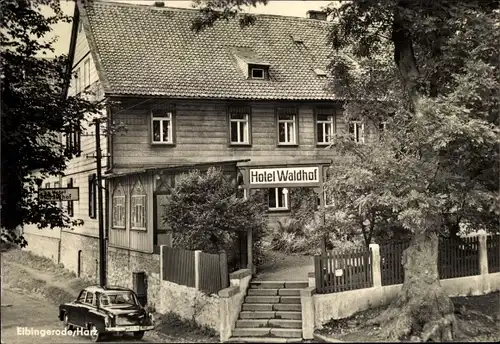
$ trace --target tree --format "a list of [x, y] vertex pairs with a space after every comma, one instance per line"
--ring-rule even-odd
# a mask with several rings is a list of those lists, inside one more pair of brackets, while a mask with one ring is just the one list
[[[333, 48], [339, 52], [331, 63], [333, 89], [345, 98], [345, 116], [347, 120], [357, 117], [367, 124], [386, 122], [388, 129], [379, 143], [356, 145], [347, 138], [338, 137], [335, 147], [354, 161], [344, 173], [355, 173], [357, 178], [351, 178], [350, 185], [362, 185], [355, 198], [360, 214], [368, 214], [374, 209], [383, 209], [384, 216], [412, 231], [412, 241], [402, 258], [405, 274], [404, 284], [398, 297], [385, 312], [369, 323], [382, 325], [388, 338], [397, 339], [406, 335], [420, 335], [423, 340], [439, 341], [453, 338], [458, 331], [453, 304], [440, 285], [437, 266], [438, 234], [444, 231], [454, 233], [462, 223], [474, 228], [494, 228], [500, 217], [498, 167], [500, 76], [498, 61], [500, 50], [500, 35], [498, 1], [419, 0], [355, 0], [327, 8], [331, 21], [329, 39]], [[202, 28], [215, 17], [206, 10], [201, 12], [196, 29]], [[238, 5], [241, 1], [221, 1], [207, 1], [209, 9], [216, 9], [214, 3], [227, 7]]]
[[175, 246], [191, 250], [202, 250], [208, 253], [218, 253], [222, 251], [228, 252], [228, 258], [232, 261], [237, 253], [238, 233], [251, 229], [253, 234], [254, 256], [254, 262], [258, 263], [260, 248], [260, 240], [267, 225], [266, 207], [261, 197], [253, 197], [245, 200], [237, 195], [237, 188], [220, 169], [211, 167], [205, 174], [195, 170], [182, 176], [169, 196], [164, 206], [164, 218], [166, 226], [172, 231]]
[[[3, 48], [1, 52], [2, 61], [1, 138], [1, 206], [2, 242], [16, 242], [25, 245], [26, 241], [16, 234], [16, 228], [28, 224], [37, 224], [39, 228], [68, 227], [82, 222], [73, 220], [55, 203], [39, 202], [36, 195], [37, 188], [45, 177], [62, 175], [67, 163], [77, 152], [65, 149], [61, 142], [61, 135], [81, 130], [87, 114], [97, 114], [102, 110], [103, 104], [95, 103], [82, 97], [65, 97], [71, 76], [71, 70], [67, 56], [51, 58], [43, 57], [53, 50], [54, 40], [44, 41], [44, 36], [51, 31], [51, 25], [61, 21], [69, 22], [72, 18], [65, 15], [61, 10], [59, 0], [0, 0], [2, 11], [2, 28], [0, 32]], [[43, 5], [50, 7], [53, 13], [49, 16], [44, 16], [41, 11]]]

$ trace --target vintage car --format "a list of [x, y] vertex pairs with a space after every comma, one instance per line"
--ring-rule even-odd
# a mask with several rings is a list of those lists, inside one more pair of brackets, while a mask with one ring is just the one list
[[106, 334], [120, 334], [131, 333], [135, 338], [141, 339], [146, 331], [154, 329], [154, 319], [152, 314], [147, 312], [140, 304], [137, 296], [134, 291], [125, 288], [117, 287], [110, 287], [90, 286], [81, 291], [77, 299], [72, 302], [59, 305], [59, 319], [64, 322], [64, 325], [67, 330], [71, 330], [75, 328], [81, 328], [89, 330], [92, 341], [96, 342], [103, 338]]

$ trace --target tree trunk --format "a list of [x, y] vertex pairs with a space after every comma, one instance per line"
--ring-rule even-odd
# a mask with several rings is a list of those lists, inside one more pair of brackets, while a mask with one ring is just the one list
[[[417, 229], [410, 245], [403, 253], [402, 262], [404, 269], [404, 281], [401, 291], [386, 311], [367, 323], [371, 325], [380, 324], [387, 338], [397, 340], [404, 336], [418, 336], [424, 341], [440, 341], [453, 339], [457, 329], [453, 303], [441, 287], [438, 272], [438, 244], [437, 227], [429, 223], [425, 228]], [[393, 22], [392, 40], [394, 44], [394, 59], [400, 73], [402, 82], [412, 101], [414, 114], [418, 116], [423, 95], [418, 92], [418, 80], [420, 75], [414, 54], [411, 33], [407, 22], [403, 15], [403, 11], [411, 2], [407, 0], [400, 0], [395, 7]]]
[[397, 340], [405, 336], [418, 336], [424, 341], [437, 341], [452, 340], [456, 332], [456, 320], [454, 314], [454, 306], [451, 300], [441, 287], [439, 277], [437, 265], [438, 255], [438, 237], [434, 231], [428, 231], [415, 235], [409, 247], [404, 251], [402, 259], [405, 279], [400, 293], [385, 312], [367, 324], [372, 325], [380, 325], [384, 334], [390, 339]]

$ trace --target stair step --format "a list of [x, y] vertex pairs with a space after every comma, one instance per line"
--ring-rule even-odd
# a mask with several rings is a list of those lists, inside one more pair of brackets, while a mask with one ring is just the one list
[[241, 319], [270, 319], [275, 317], [275, 311], [244, 311], [240, 312], [239, 317]]
[[271, 343], [269, 344], [276, 343], [300, 343], [304, 340], [300, 337], [294, 338], [290, 338], [268, 337], [232, 337], [225, 343]]
[[261, 304], [266, 303], [270, 304], [275, 303], [279, 303], [280, 301], [280, 297], [278, 296], [246, 296], [245, 299], [245, 303], [256, 303]]
[[302, 337], [302, 329], [289, 329], [275, 328], [271, 328], [270, 331], [270, 335], [275, 337], [288, 338], [293, 338]]
[[235, 328], [232, 332], [232, 336], [237, 337], [263, 337], [268, 336], [269, 338], [270, 334], [271, 328]]
[[285, 288], [285, 282], [283, 281], [251, 281], [250, 284], [250, 288], [257, 289], [276, 289]]
[[268, 322], [268, 326], [272, 328], [277, 328], [296, 329], [302, 329], [302, 321], [300, 320], [280, 319], [270, 319]]
[[271, 343], [269, 344], [276, 343], [300, 343], [304, 340], [300, 337], [294, 338], [289, 338], [269, 337], [232, 337], [225, 343]]
[[[278, 289], [248, 289], [248, 296], [277, 296], [278, 294]], [[300, 296], [300, 292], [299, 290], [299, 294]]]
[[308, 288], [309, 286], [309, 282], [307, 281], [286, 281], [285, 284], [285, 288], [290, 289], [301, 289]]
[[281, 297], [280, 298], [280, 303], [285, 304], [301, 304], [301, 300], [300, 296], [283, 296]]
[[238, 328], [260, 328], [269, 327], [269, 319], [239, 319], [241, 320], [237, 320], [235, 327]]
[[[279, 289], [277, 295], [282, 296], [300, 296], [300, 293], [301, 289], [290, 289], [284, 288], [286, 289]], [[265, 289], [253, 289], [255, 290], [267, 290]], [[252, 289], [249, 289], [249, 293], [252, 290]]]
[[278, 303], [280, 304], [276, 304], [272, 305], [274, 311], [295, 311], [300, 312], [302, 311], [301, 304], [296, 304]]
[[248, 303], [244, 303], [242, 306], [242, 311], [273, 311], [273, 304], [266, 304]]
[[294, 311], [296, 312], [290, 311], [277, 311], [275, 314], [275, 318], [278, 319], [282, 319], [301, 320], [302, 318], [302, 313], [300, 312]]

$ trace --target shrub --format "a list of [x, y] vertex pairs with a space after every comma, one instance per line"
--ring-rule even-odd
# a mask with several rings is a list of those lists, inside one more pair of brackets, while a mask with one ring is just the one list
[[173, 233], [173, 242], [176, 247], [192, 250], [200, 250], [210, 253], [218, 253], [222, 251], [227, 252], [230, 268], [239, 257], [238, 231], [251, 229], [253, 234], [254, 256], [254, 264], [258, 265], [261, 259], [260, 254], [262, 250], [260, 240], [267, 225], [266, 206], [260, 197], [252, 197], [246, 200], [237, 196], [237, 187], [220, 169], [211, 168], [205, 173], [196, 170], [181, 176], [177, 184], [164, 208], [164, 220]]

